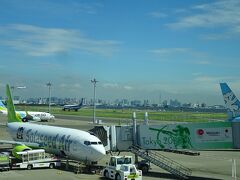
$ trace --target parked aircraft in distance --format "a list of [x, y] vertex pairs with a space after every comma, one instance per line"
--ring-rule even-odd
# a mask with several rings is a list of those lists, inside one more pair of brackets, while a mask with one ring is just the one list
[[[16, 111], [17, 116], [21, 118], [23, 122], [34, 121], [34, 122], [41, 121], [47, 121], [55, 119], [55, 116], [49, 113], [45, 112], [26, 111]], [[0, 99], [0, 112], [5, 115], [9, 114], [8, 113], [8, 111], [6, 107]]]
[[223, 95], [224, 101], [227, 108], [228, 118], [229, 118], [228, 121], [240, 121], [240, 102], [233, 92], [227, 84], [228, 83], [220, 83], [221, 90]]
[[68, 111], [72, 110], [77, 111], [84, 106], [83, 105], [84, 98], [82, 98], [80, 103], [79, 104], [69, 105], [64, 105], [62, 109], [64, 111], [68, 110]]
[[14, 141], [2, 140], [1, 139], [0, 143], [5, 144], [10, 144], [14, 145], [13, 153], [17, 158], [17, 152], [29, 150], [32, 148], [38, 148], [45, 149], [46, 152], [58, 155], [67, 157], [72, 160], [82, 161], [88, 164], [91, 164], [96, 162], [104, 157], [106, 153], [103, 145], [99, 138], [88, 132], [80, 130], [70, 128], [66, 128], [54, 126], [42, 125], [30, 123], [23, 123], [18, 117], [15, 112], [15, 108], [12, 101], [9, 85], [8, 84], [6, 88], [7, 98], [8, 120], [7, 129]]

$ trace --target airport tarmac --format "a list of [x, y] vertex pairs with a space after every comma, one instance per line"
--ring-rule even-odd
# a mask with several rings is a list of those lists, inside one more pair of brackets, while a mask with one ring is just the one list
[[[192, 175], [190, 179], [196, 180], [215, 179], [234, 179], [231, 177], [232, 173], [232, 158], [236, 159], [237, 169], [237, 177], [240, 178], [240, 151], [201, 151], [201, 156], [190, 156], [171, 153], [165, 152], [160, 152], [164, 155], [191, 169], [192, 171]], [[98, 174], [76, 174], [72, 171], [67, 171], [62, 168], [61, 170], [57, 169], [44, 169], [22, 170], [12, 170], [8, 172], [0, 172], [0, 179], [7, 180], [17, 180], [21, 179], [28, 180], [32, 179], [37, 180], [49, 179], [54, 180], [63, 180], [67, 179], [72, 180], [79, 179], [88, 180], [92, 180], [96, 179], [100, 180], [106, 179]], [[57, 116], [55, 121], [41, 123], [46, 124], [65, 127], [74, 128], [84, 130], [88, 130], [92, 128], [91, 118], [86, 117], [68, 116]], [[178, 179], [173, 176], [167, 172], [154, 165], [153, 164], [149, 174], [143, 175], [143, 179], [149, 180], [160, 179]], [[10, 137], [6, 131], [4, 126], [0, 126], [0, 139], [10, 140]], [[109, 159], [110, 155], [106, 155], [106, 157], [99, 162], [99, 166], [100, 165], [104, 166]], [[115, 124], [119, 124], [119, 121], [115, 119], [113, 120], [108, 119], [106, 120], [103, 119], [103, 122]], [[0, 115], [0, 123], [2, 124], [6, 123], [6, 117]], [[122, 120], [121, 124], [125, 123], [129, 123], [129, 120]], [[127, 154], [133, 155], [130, 153], [122, 153]]]

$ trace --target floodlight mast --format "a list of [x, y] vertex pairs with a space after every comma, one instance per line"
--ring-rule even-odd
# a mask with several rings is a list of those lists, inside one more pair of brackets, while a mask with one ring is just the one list
[[12, 96], [14, 100], [14, 90], [17, 89], [26, 89], [26, 86], [12, 86], [9, 88], [11, 88]]
[[91, 83], [93, 83], [94, 91], [93, 106], [93, 124], [97, 123], [96, 122], [96, 102], [95, 104], [96, 100], [96, 83], [98, 82], [100, 81], [98, 81], [94, 78], [95, 79], [91, 80]]
[[46, 85], [48, 86], [49, 90], [49, 101], [48, 112], [50, 113], [51, 99], [51, 87], [52, 85], [49, 81]]

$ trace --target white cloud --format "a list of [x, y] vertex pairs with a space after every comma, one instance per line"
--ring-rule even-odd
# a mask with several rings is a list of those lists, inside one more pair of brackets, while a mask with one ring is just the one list
[[167, 17], [167, 14], [159, 12], [150, 12], [149, 15], [154, 18], [163, 18]]
[[[210, 58], [209, 54], [204, 52], [194, 50], [190, 48], [161, 48], [157, 49], [149, 50], [148, 52], [152, 53], [154, 55], [159, 58], [159, 60], [163, 62], [167, 62], [175, 60], [181, 60], [182, 62], [191, 63], [189, 64], [207, 65], [211, 64]], [[202, 60], [203, 59], [205, 60]]]
[[199, 60], [201, 61], [196, 61], [195, 64], [203, 65], [207, 65], [211, 64], [211, 62], [206, 60]]
[[220, 77], [212, 76], [206, 76], [200, 75], [202, 76], [198, 76], [193, 80], [196, 82], [208, 83], [210, 82], [211, 84], [218, 83], [224, 81], [229, 81], [236, 80], [236, 77], [226, 76], [218, 76]]
[[185, 53], [191, 51], [189, 48], [160, 48], [158, 49], [150, 50], [149, 52], [160, 55], [167, 55], [175, 53]]
[[133, 90], [134, 88], [130, 86], [124, 86], [123, 88], [126, 90]]
[[45, 28], [36, 26], [21, 24], [13, 24], [15, 25], [3, 26], [1, 28], [0, 35], [1, 39], [0, 41], [0, 45], [8, 46], [12, 48], [16, 49], [28, 55], [33, 56], [46, 56], [61, 53], [69, 52], [74, 51], [92, 54], [97, 54], [105, 56], [111, 55], [118, 50], [117, 46], [121, 43], [116, 41], [110, 40], [98, 40], [89, 38], [85, 36], [76, 30], [55, 28]]
[[133, 90], [134, 88], [132, 86], [119, 84], [117, 83], [105, 83], [101, 86], [106, 89], [110, 89], [125, 90]]
[[116, 83], [104, 83], [102, 86], [105, 88], [119, 88], [119, 85]]
[[[219, 0], [211, 3], [196, 5], [198, 6], [192, 6], [190, 10], [192, 11], [191, 15], [181, 17], [178, 21], [167, 25], [168, 26], [172, 28], [197, 28], [195, 27], [210, 28], [223, 27], [225, 28], [225, 32], [220, 34], [228, 33], [226, 34], [233, 33], [240, 33], [240, 31], [238, 31], [240, 24], [240, 1], [238, 0]], [[216, 39], [221, 38], [217, 35], [211, 35], [212, 39]]]
[[83, 87], [79, 84], [77, 83], [76, 83], [72, 85], [74, 86], [73, 87], [78, 89]]

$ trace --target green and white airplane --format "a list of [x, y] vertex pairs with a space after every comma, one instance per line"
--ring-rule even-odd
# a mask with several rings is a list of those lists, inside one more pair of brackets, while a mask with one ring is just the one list
[[45, 149], [45, 151], [54, 154], [67, 157], [73, 160], [82, 161], [86, 163], [92, 163], [97, 161], [103, 158], [106, 154], [105, 149], [102, 143], [99, 138], [88, 132], [80, 130], [70, 128], [66, 128], [54, 126], [42, 125], [30, 123], [23, 123], [20, 118], [16, 115], [15, 110], [10, 91], [9, 85], [6, 86], [7, 102], [8, 116], [7, 129], [13, 140], [14, 141], [0, 140], [0, 143], [5, 144], [10, 144], [14, 145], [13, 153], [17, 158], [17, 152], [29, 150], [32, 148], [38, 148]]
[[[23, 122], [34, 121], [34, 122], [43, 121], [47, 121], [55, 119], [55, 117], [51, 114], [47, 112], [28, 111], [16, 111], [17, 116], [21, 118]], [[7, 109], [1, 100], [0, 101], [0, 113], [5, 114], [3, 115], [7, 115], [8, 113]]]

